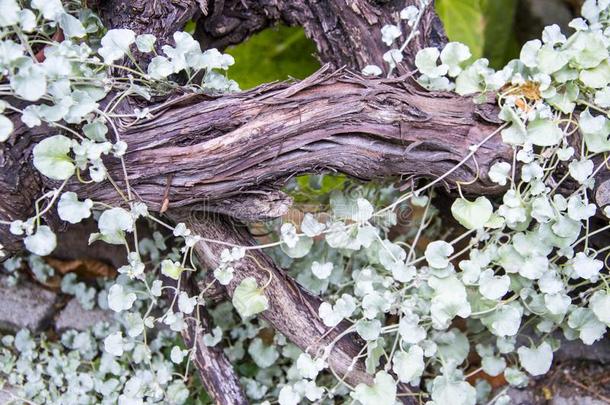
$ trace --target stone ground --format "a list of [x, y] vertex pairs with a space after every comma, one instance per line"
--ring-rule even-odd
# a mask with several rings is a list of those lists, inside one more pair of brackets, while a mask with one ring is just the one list
[[23, 328], [29, 329], [33, 332], [39, 332], [53, 327], [57, 333], [70, 329], [83, 330], [99, 322], [112, 320], [112, 313], [98, 309], [90, 310], [83, 309], [76, 299], [61, 297], [57, 294], [29, 281], [21, 281], [15, 286], [8, 286], [4, 279], [0, 277], [0, 331], [15, 332]]
[[12, 287], [7, 285], [0, 278], [0, 330], [18, 330], [22, 328], [27, 328], [33, 330], [41, 330], [50, 325], [53, 316], [55, 312], [55, 305], [57, 301], [56, 294], [29, 282], [24, 282]]
[[[610, 404], [610, 365], [599, 362], [575, 359], [556, 363], [547, 375], [533, 383], [524, 390], [510, 389], [509, 394], [514, 405], [534, 405], [538, 404], [559, 405], [605, 405]], [[610, 346], [606, 339], [605, 346]]]

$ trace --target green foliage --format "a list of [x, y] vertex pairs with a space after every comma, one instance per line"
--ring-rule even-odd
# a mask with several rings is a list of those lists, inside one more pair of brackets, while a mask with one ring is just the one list
[[516, 10], [517, 0], [436, 0], [436, 10], [444, 25], [447, 34], [450, 40], [461, 42], [469, 46], [474, 59], [485, 57], [489, 59], [491, 67], [501, 67], [509, 60], [517, 56], [519, 50], [513, 30], [513, 22]]
[[486, 23], [484, 36], [485, 40], [483, 56], [488, 58], [492, 67], [497, 68], [501, 68], [511, 59], [518, 57], [520, 48], [519, 44], [514, 33], [514, 20], [516, 12], [517, 0], [487, 0], [485, 10]]
[[316, 49], [314, 43], [306, 37], [303, 28], [289, 27], [280, 25], [273, 28], [262, 31], [240, 45], [229, 48], [226, 52], [234, 57], [237, 61], [231, 70], [231, 77], [239, 83], [242, 89], [248, 89], [263, 83], [279, 80], [284, 80], [290, 77], [303, 79], [318, 69], [320, 65], [314, 56]]
[[308, 203], [315, 202], [319, 204], [327, 204], [330, 193], [334, 190], [343, 189], [349, 181], [347, 177], [341, 174], [334, 175], [304, 175], [296, 178], [294, 184], [289, 185], [288, 189], [291, 193], [291, 195], [297, 203]]

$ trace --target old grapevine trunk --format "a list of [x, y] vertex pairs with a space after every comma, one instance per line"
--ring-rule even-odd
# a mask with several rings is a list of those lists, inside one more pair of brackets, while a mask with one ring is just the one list
[[[396, 81], [368, 80], [356, 74], [342, 71], [330, 73], [324, 67], [316, 75], [294, 85], [278, 84], [212, 100], [198, 100], [198, 96], [188, 96], [160, 108], [153, 118], [125, 128], [120, 137], [129, 143], [126, 161], [130, 183], [142, 200], [157, 210], [161, 207], [164, 190], [169, 186], [170, 207], [197, 207], [246, 193], [260, 193], [262, 187], [278, 187], [295, 174], [328, 171], [341, 172], [360, 179], [369, 179], [396, 176], [438, 177], [452, 168], [468, 154], [470, 146], [480, 142], [498, 127], [494, 117], [498, 114], [493, 104], [476, 105], [451, 94], [430, 95], [405, 78]], [[510, 150], [497, 135], [484, 143], [475, 156], [482, 174], [477, 182], [465, 186], [466, 191], [476, 193], [501, 191], [484, 174], [496, 160], [510, 158]], [[478, 172], [473, 159], [467, 162], [447, 177], [448, 185], [473, 180]], [[87, 194], [97, 200], [113, 200], [113, 195], [103, 183], [87, 188]], [[120, 173], [119, 166], [114, 161], [109, 166], [113, 173]]]
[[[154, 118], [128, 126], [117, 122], [122, 138], [130, 145], [125, 158], [129, 181], [137, 197], [158, 212], [162, 206], [224, 212], [237, 217], [244, 216], [241, 203], [226, 204], [227, 199], [242, 199], [249, 194], [258, 198], [296, 174], [328, 171], [341, 172], [360, 179], [371, 179], [392, 176], [436, 178], [453, 168], [467, 156], [471, 146], [482, 141], [497, 129], [497, 111], [493, 102], [476, 105], [466, 98], [450, 94], [433, 94], [420, 89], [409, 77], [390, 80], [372, 80], [348, 71], [328, 72], [328, 68], [323, 68], [313, 76], [299, 83], [263, 86], [247, 92], [215, 98], [192, 95], [182, 96], [153, 107]], [[29, 203], [41, 188], [53, 188], [57, 183], [36, 175], [27, 162], [36, 137], [19, 136], [14, 145], [5, 145], [5, 170], [2, 178], [4, 190], [9, 191], [9, 198], [0, 204], [4, 220], [23, 218], [29, 214]], [[447, 186], [478, 179], [462, 187], [466, 193], [494, 193], [503, 190], [488, 179], [485, 172], [497, 160], [510, 158], [511, 150], [494, 135], [480, 147], [472, 159], [467, 160], [444, 179]], [[121, 196], [107, 183], [83, 185], [75, 181], [68, 187], [101, 202], [121, 204]], [[276, 192], [259, 204], [258, 219], [281, 215], [288, 201]], [[121, 165], [115, 160], [109, 160], [107, 164], [110, 174], [120, 185], [124, 185]], [[2, 227], [3, 241], [11, 240], [8, 228]], [[257, 212], [246, 212], [248, 219], [256, 219]], [[27, 128], [22, 125], [17, 129], [25, 132]]]

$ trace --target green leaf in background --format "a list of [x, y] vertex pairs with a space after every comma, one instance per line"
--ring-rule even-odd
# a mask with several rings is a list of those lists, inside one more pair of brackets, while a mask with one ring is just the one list
[[482, 57], [484, 45], [484, 34], [485, 24], [483, 11], [481, 6], [482, 0], [436, 0], [436, 7], [437, 12], [444, 25], [447, 35], [451, 41], [456, 41], [461, 42], [469, 46], [474, 59]]
[[230, 78], [237, 81], [242, 89], [248, 89], [263, 83], [279, 80], [284, 80], [290, 77], [301, 79], [305, 78], [318, 69], [320, 64], [315, 57], [316, 49], [315, 44], [306, 37], [302, 28], [279, 25], [273, 28], [267, 29], [253, 36], [242, 44], [229, 48], [225, 51], [234, 57], [236, 62], [230, 69], [229, 74]]
[[451, 41], [456, 41], [464, 43], [470, 47], [474, 59], [484, 57], [489, 58], [491, 67], [499, 68], [518, 55], [519, 47], [514, 34], [514, 19], [518, 0], [436, 0], [436, 7], [437, 12], [444, 25], [447, 35]]
[[485, 43], [483, 55], [490, 60], [490, 65], [495, 68], [502, 68], [509, 60], [519, 57], [520, 45], [515, 35], [515, 29], [514, 22], [518, 0], [486, 0], [485, 13], [487, 23], [485, 27]]
[[326, 174], [322, 175], [305, 175], [297, 176], [294, 181], [288, 189], [283, 191], [288, 191], [293, 198], [295, 203], [313, 203], [325, 205], [328, 204], [331, 191], [344, 189], [349, 182], [348, 178], [344, 175], [340, 174]]

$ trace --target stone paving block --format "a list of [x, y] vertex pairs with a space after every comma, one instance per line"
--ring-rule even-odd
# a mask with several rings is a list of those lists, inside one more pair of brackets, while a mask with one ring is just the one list
[[559, 350], [554, 353], [554, 360], [557, 361], [583, 360], [599, 362], [603, 364], [610, 364], [610, 338], [606, 336], [600, 340], [590, 345], [585, 345], [581, 340], [568, 341], [565, 339], [561, 339], [561, 346]]
[[50, 323], [55, 310], [54, 306], [57, 300], [57, 295], [35, 284], [25, 281], [20, 282], [15, 286], [7, 286], [3, 279], [0, 279], [0, 330], [15, 332], [23, 328], [27, 328], [34, 332], [39, 331], [47, 327]]
[[98, 308], [91, 310], [87, 310], [83, 308], [77, 299], [73, 298], [68, 303], [61, 311], [55, 322], [55, 330], [58, 332], [62, 332], [69, 329], [75, 329], [81, 331], [86, 329], [102, 321], [113, 322], [113, 316], [111, 312], [102, 310]]

